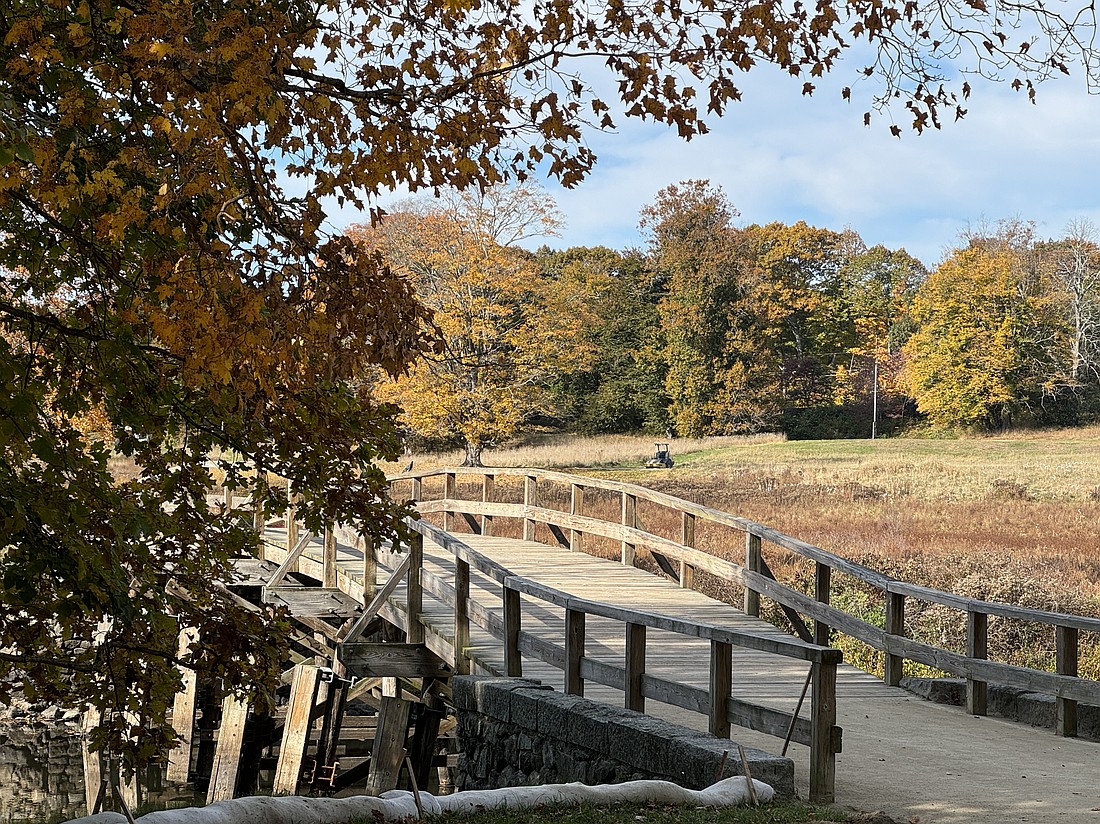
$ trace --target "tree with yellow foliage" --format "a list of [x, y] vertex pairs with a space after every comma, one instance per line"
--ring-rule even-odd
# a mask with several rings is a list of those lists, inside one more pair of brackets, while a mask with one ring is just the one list
[[404, 374], [376, 386], [378, 397], [401, 406], [403, 424], [415, 434], [430, 439], [459, 441], [465, 449], [464, 465], [480, 466], [483, 449], [513, 436], [522, 422], [552, 409], [551, 381], [567, 368], [582, 365], [584, 355], [579, 342], [585, 301], [573, 282], [544, 276], [528, 252], [499, 243], [498, 237], [510, 242], [530, 232], [550, 232], [559, 224], [556, 209], [547, 195], [529, 187], [514, 189], [494, 187], [476, 198], [456, 196], [446, 205], [421, 204], [418, 208], [386, 216], [375, 230], [363, 227], [349, 231], [350, 236], [367, 247], [379, 250], [393, 271], [409, 279], [422, 303], [431, 310], [440, 341], [439, 350], [425, 355]]

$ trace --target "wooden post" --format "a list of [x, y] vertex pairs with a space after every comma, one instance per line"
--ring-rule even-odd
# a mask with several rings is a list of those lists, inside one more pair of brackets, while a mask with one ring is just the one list
[[[172, 717], [172, 727], [178, 739], [178, 745], [170, 752], [165, 778], [171, 784], [186, 784], [189, 778], [194, 732], [195, 711], [197, 692], [197, 673], [189, 668], [179, 667], [183, 683], [180, 690], [174, 697]], [[197, 630], [185, 628], [179, 632], [178, 653], [180, 657], [186, 654], [197, 635]]]
[[[686, 547], [695, 548], [695, 528], [696, 522], [695, 515], [683, 511], [681, 521], [681, 544]], [[694, 566], [681, 559], [680, 566], [680, 576], [679, 583], [682, 588], [693, 589], [694, 585]]]
[[[524, 480], [524, 508], [537, 507], [537, 476], [527, 475]], [[534, 541], [535, 537], [536, 521], [525, 512], [523, 523], [523, 540], [530, 541]]]
[[312, 665], [302, 664], [295, 667], [272, 792], [273, 795], [291, 795], [296, 794], [312, 725], [313, 710], [319, 683], [319, 669]]
[[[762, 572], [762, 542], [759, 536], [746, 532], [745, 537], [745, 570], [758, 573]], [[760, 595], [747, 584], [744, 588], [743, 603], [743, 611], [747, 616], [760, 617]]]
[[624, 528], [624, 535], [621, 547], [621, 564], [634, 566], [636, 547], [626, 536], [626, 529], [637, 529], [637, 497], [623, 491], [622, 496], [622, 515], [621, 522]]
[[362, 572], [363, 580], [363, 604], [370, 604], [377, 592], [377, 560], [374, 541], [372, 537], [367, 535], [359, 535], [362, 542], [363, 562]]
[[[831, 566], [821, 562], [816, 562], [815, 577], [815, 597], [818, 602], [826, 605], [830, 604], [831, 584]], [[829, 646], [830, 627], [822, 621], [814, 619], [814, 643], [823, 646]]]
[[645, 712], [645, 699], [642, 688], [642, 677], [645, 671], [646, 647], [646, 626], [642, 624], [626, 623], [625, 679], [624, 688], [626, 708], [639, 712]]
[[584, 682], [581, 676], [580, 669], [581, 662], [585, 652], [585, 624], [586, 614], [582, 611], [567, 609], [565, 613], [565, 693], [584, 697]]
[[[904, 595], [886, 592], [886, 634], [904, 637], [905, 633], [904, 621], [905, 603]], [[884, 673], [884, 682], [889, 686], [899, 686], [903, 675], [904, 663], [903, 657], [887, 653], [885, 660]]]
[[424, 626], [422, 622], [423, 608], [423, 595], [421, 574], [423, 563], [423, 536], [419, 533], [413, 532], [409, 546], [410, 564], [407, 579], [407, 643], [420, 644], [424, 643], [425, 635]]
[[410, 493], [412, 502], [417, 502], [421, 501], [423, 497], [422, 486], [422, 479], [419, 477], [415, 477], [411, 479], [411, 491]]
[[238, 777], [246, 722], [249, 709], [247, 702], [231, 695], [222, 700], [222, 719], [219, 729], [213, 769], [207, 794], [207, 804], [234, 798]]
[[[581, 515], [583, 511], [584, 493], [584, 487], [574, 483], [575, 484], [571, 484], [570, 507], [570, 513], [573, 515]], [[569, 549], [576, 552], [582, 551], [583, 543], [583, 532], [576, 529], [571, 529], [569, 535]]]
[[[1058, 625], [1056, 629], [1056, 670], [1058, 674], [1075, 677], [1078, 675], [1078, 639], [1079, 633], [1077, 628]], [[1077, 701], [1058, 696], [1056, 700], [1056, 731], [1058, 735], [1069, 737], [1077, 737], [1078, 713]]]
[[455, 604], [454, 627], [454, 659], [453, 664], [457, 675], [470, 674], [470, 661], [467, 651], [470, 645], [470, 621], [468, 607], [469, 597], [470, 571], [468, 562], [456, 557], [455, 562]]
[[829, 804], [835, 802], [835, 755], [831, 733], [836, 723], [836, 683], [837, 663], [815, 662], [812, 667], [811, 730], [810, 757], [810, 783], [809, 800], [814, 803]]
[[88, 745], [89, 734], [100, 725], [101, 715], [98, 709], [91, 707], [84, 712], [82, 719], [81, 731], [85, 796], [88, 815], [95, 814], [104, 780], [102, 751], [90, 752]]
[[521, 626], [521, 614], [520, 593], [516, 590], [512, 589], [505, 585], [503, 589], [503, 603], [505, 638], [505, 656], [506, 676], [511, 677], [522, 677], [522, 667], [519, 649], [519, 637]]
[[[986, 660], [988, 652], [987, 636], [988, 620], [988, 614], [972, 611], [968, 612], [967, 627], [967, 657], [974, 659]], [[973, 715], [983, 716], [987, 714], [987, 683], [968, 677], [967, 681], [966, 704], [966, 713]]]
[[336, 541], [333, 525], [326, 525], [323, 540], [323, 579], [322, 586], [326, 588], [335, 588], [337, 584], [337, 563]]
[[721, 738], [730, 738], [731, 726], [729, 719], [728, 707], [732, 689], [732, 644], [713, 640], [711, 642], [709, 694], [710, 692], [710, 707], [709, 730], [712, 735]]
[[444, 501], [443, 522], [443, 530], [449, 532], [453, 528], [454, 522], [453, 513], [449, 511], [450, 502], [454, 500], [456, 495], [456, 475], [452, 472], [444, 473], [444, 484], [443, 497]]
[[[263, 499], [267, 489], [267, 484], [263, 470], [257, 468], [257, 476], [252, 495], [253, 503], [253, 528], [259, 535], [263, 535], [265, 527], [265, 521]], [[263, 559], [263, 542], [259, 544], [259, 557]]]
[[297, 543], [298, 539], [297, 508], [295, 502], [295, 498], [292, 488], [292, 482], [288, 480], [287, 492], [288, 500], [288, 506], [285, 513], [287, 548], [288, 553]]
[[[494, 483], [495, 479], [493, 475], [485, 474], [482, 479], [482, 502], [489, 502], [493, 501]], [[493, 529], [493, 516], [489, 515], [482, 515], [481, 520], [481, 528], [482, 534], [487, 536], [492, 535]]]

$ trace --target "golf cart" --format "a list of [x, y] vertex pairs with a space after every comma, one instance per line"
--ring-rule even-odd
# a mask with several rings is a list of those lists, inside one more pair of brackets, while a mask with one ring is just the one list
[[655, 443], [655, 455], [646, 461], [645, 468], [672, 468], [674, 463], [669, 450], [669, 443]]

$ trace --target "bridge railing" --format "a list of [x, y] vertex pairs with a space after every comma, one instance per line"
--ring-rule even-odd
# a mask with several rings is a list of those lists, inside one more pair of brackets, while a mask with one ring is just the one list
[[[410, 529], [448, 551], [454, 557], [455, 573], [452, 581], [421, 568], [420, 588], [453, 610], [453, 632], [449, 650], [457, 673], [470, 672], [470, 626], [475, 624], [503, 643], [506, 675], [521, 678], [524, 657], [538, 659], [563, 671], [566, 693], [583, 696], [586, 680], [623, 690], [626, 707], [644, 713], [646, 698], [707, 715], [711, 733], [728, 739], [734, 724], [806, 745], [810, 751], [810, 799], [827, 804], [835, 799], [835, 755], [841, 751], [842, 729], [836, 725], [836, 668], [842, 658], [840, 651], [792, 639], [786, 639], [587, 600], [514, 574], [462, 541], [460, 537], [424, 521], [409, 522]], [[800, 717], [801, 701], [793, 714], [732, 697], [733, 650], [736, 646], [809, 662], [813, 687], [808, 719]], [[704, 689], [646, 673], [647, 629], [658, 630], [710, 641], [709, 688]], [[586, 620], [589, 616], [614, 620], [622, 623], [626, 650], [621, 667], [585, 654]], [[523, 630], [520, 595], [564, 609], [564, 626], [561, 644]], [[494, 613], [470, 598], [470, 571], [472, 567], [501, 584], [501, 609]], [[410, 626], [417, 622], [411, 617], [405, 621]]]
[[[967, 679], [966, 709], [969, 714], [984, 715], [987, 710], [987, 684], [993, 683], [1056, 697], [1056, 733], [1065, 736], [1077, 735], [1077, 703], [1100, 704], [1100, 682], [1077, 676], [1080, 632], [1100, 632], [1099, 619], [973, 599], [899, 580], [752, 521], [637, 485], [546, 470], [460, 467], [403, 474], [392, 479], [395, 497], [407, 492], [422, 514], [441, 513], [444, 528], [449, 530], [460, 516], [473, 532], [491, 533], [496, 518], [519, 519], [523, 538], [533, 538], [537, 524], [544, 524], [562, 547], [581, 549], [587, 534], [619, 542], [621, 563], [634, 565], [638, 549], [648, 550], [665, 572], [676, 575], [682, 587], [692, 587], [697, 569], [742, 587], [744, 612], [759, 616], [761, 595], [781, 605], [802, 639], [827, 646], [830, 631], [839, 631], [885, 653], [884, 682], [898, 686], [906, 659]], [[993, 617], [1053, 626], [1056, 639], [1056, 667], [1052, 672], [987, 660], [988, 618]], [[956, 610], [966, 615], [968, 632], [966, 653], [960, 653], [908, 638], [905, 633], [906, 603], [911, 599]], [[880, 591], [885, 615], [884, 628], [830, 605], [833, 572], [848, 575]], [[779, 547], [814, 563], [814, 595], [808, 595], [773, 579], [764, 555], [767, 547]], [[741, 534], [745, 546], [741, 564], [696, 548], [696, 534], [704, 524]], [[670, 512], [680, 521], [679, 534], [674, 540], [646, 530], [637, 516], [640, 500]], [[586, 514], [586, 495], [595, 491], [620, 498], [616, 522]], [[494, 501], [496, 479], [514, 478], [524, 486], [522, 504]], [[568, 490], [569, 512], [540, 505], [540, 489], [552, 484]], [[458, 478], [473, 478], [480, 493], [476, 498], [458, 496]], [[434, 487], [434, 497], [423, 495], [426, 480]], [[802, 624], [801, 615], [813, 621], [812, 629]]]

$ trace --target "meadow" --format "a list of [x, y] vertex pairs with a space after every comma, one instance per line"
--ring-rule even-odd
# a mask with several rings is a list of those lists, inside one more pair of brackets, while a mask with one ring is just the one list
[[[646, 470], [640, 467], [653, 450], [652, 438], [551, 438], [484, 453], [487, 465], [545, 467], [633, 482], [751, 519], [898, 578], [971, 597], [1100, 618], [1100, 428], [963, 439], [882, 439], [874, 441], [786, 441], [780, 437], [730, 438], [670, 442], [676, 465], [670, 470]], [[992, 619], [990, 626], [990, 658], [1049, 669], [1054, 665], [1053, 629]], [[906, 615], [909, 635], [961, 652], [965, 647], [965, 617], [951, 610], [931, 606]], [[833, 603], [878, 624], [884, 619], [881, 597], [853, 582], [836, 581]], [[809, 591], [811, 584], [809, 565], [772, 546], [765, 554], [778, 579]], [[881, 670], [881, 655], [840, 637], [847, 659], [871, 671]], [[1100, 678], [1100, 639], [1082, 637], [1081, 673]], [[458, 464], [460, 455], [413, 455], [416, 468]], [[699, 588], [738, 604], [740, 591], [702, 580]], [[673, 535], [679, 524], [652, 522], [647, 514], [646, 527]], [[913, 675], [928, 672], [909, 663]], [[778, 624], [784, 621], [775, 609], [771, 613]]]

